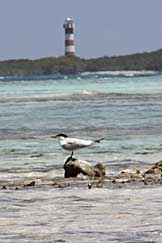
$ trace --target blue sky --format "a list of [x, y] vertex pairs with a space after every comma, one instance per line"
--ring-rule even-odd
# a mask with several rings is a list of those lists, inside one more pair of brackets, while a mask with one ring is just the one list
[[52, 56], [59, 56], [64, 55], [64, 32], [63, 25], [65, 18], [71, 16], [75, 22], [75, 39], [77, 55], [83, 58], [88, 58], [104, 56], [121, 55], [139, 52], [156, 50], [162, 48], [162, 0], [74, 0], [0, 0], [0, 60], [23, 58], [28, 58], [33, 59]]

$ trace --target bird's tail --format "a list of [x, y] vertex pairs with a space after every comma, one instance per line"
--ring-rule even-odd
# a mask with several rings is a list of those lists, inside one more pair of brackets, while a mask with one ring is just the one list
[[101, 138], [94, 141], [96, 143], [101, 143], [99, 142], [105, 139], [103, 138]]

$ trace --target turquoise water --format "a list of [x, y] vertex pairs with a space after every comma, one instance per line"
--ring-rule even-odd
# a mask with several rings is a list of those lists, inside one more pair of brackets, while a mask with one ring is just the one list
[[[107, 174], [114, 174], [123, 169], [139, 169], [144, 170], [162, 157], [162, 74], [156, 75], [132, 77], [109, 76], [95, 75], [56, 78], [52, 79], [8, 80], [0, 80], [0, 175], [1, 181], [17, 181], [40, 178], [46, 179], [59, 176], [63, 177], [63, 164], [69, 153], [61, 149], [56, 141], [49, 138], [52, 133], [65, 133], [72, 137], [89, 138], [95, 139], [102, 137], [106, 138], [99, 145], [75, 152], [75, 157], [87, 160], [94, 164], [100, 161], [104, 162], [107, 167]], [[74, 242], [93, 242], [100, 242], [95, 239], [100, 238], [102, 242], [112, 242], [107, 240], [115, 239], [115, 231], [118, 236], [113, 242], [120, 242], [124, 239], [131, 243], [131, 235], [129, 231], [129, 224], [133, 233], [138, 223], [129, 219], [124, 230], [117, 215], [121, 212], [126, 215], [126, 208], [120, 208], [116, 200], [121, 192], [122, 196], [121, 205], [132, 196], [131, 191], [116, 192], [112, 190], [108, 192], [104, 190], [99, 192], [95, 191], [95, 197], [87, 191], [83, 193], [75, 188], [69, 190], [47, 188], [47, 191], [37, 188], [26, 191], [1, 191], [1, 197], [0, 202], [3, 206], [0, 212], [0, 238], [2, 242], [55, 242], [52, 240], [57, 238], [57, 242], [73, 242], [73, 234], [78, 234], [78, 239]], [[141, 210], [150, 198], [148, 193], [140, 207], [133, 196], [133, 207], [128, 200], [126, 204], [136, 218], [138, 209]], [[84, 225], [87, 218], [87, 211], [88, 204], [91, 210], [89, 217], [90, 224], [94, 225], [94, 231], [89, 228], [89, 234]], [[112, 227], [107, 229], [108, 220], [112, 221]], [[117, 206], [117, 213], [109, 200]], [[97, 232], [98, 220], [101, 220], [100, 225]], [[107, 204], [112, 212], [108, 213]], [[69, 204], [74, 205], [73, 209], [70, 208]], [[147, 216], [143, 221], [147, 223]], [[116, 224], [120, 225], [117, 231]], [[137, 238], [135, 242], [139, 242], [137, 234]], [[102, 217], [106, 214], [107, 218]]]
[[[111, 77], [107, 78], [102, 76], [102, 78], [92, 76], [87, 79], [75, 78], [52, 80], [2, 81], [0, 84], [0, 97], [1, 102], [0, 111], [1, 116], [0, 131], [1, 138], [0, 143], [3, 156], [9, 156], [11, 151], [16, 150], [10, 155], [19, 157], [18, 149], [22, 149], [20, 160], [22, 160], [22, 156], [30, 156], [32, 152], [49, 154], [53, 153], [58, 155], [58, 157], [65, 156], [67, 153], [58, 149], [58, 144], [49, 139], [51, 133], [63, 132], [78, 137], [90, 138], [97, 137], [104, 137], [105, 141], [98, 148], [86, 150], [86, 156], [91, 158], [96, 151], [103, 151], [104, 159], [107, 155], [106, 161], [122, 155], [127, 158], [129, 152], [133, 156], [145, 152], [148, 154], [156, 153], [161, 150], [162, 139], [160, 135], [162, 127], [161, 119], [162, 115], [162, 76], [140, 77], [127, 78], [121, 77]], [[78, 152], [78, 154], [84, 156], [84, 150]], [[31, 144], [32, 150], [29, 149]], [[100, 153], [101, 158], [103, 153]]]
[[162, 74], [157, 75], [153, 76], [125, 78], [123, 77], [104, 77], [103, 74], [101, 79], [99, 74], [95, 80], [94, 76], [87, 78], [75, 77], [77, 78], [66, 78], [55, 80], [33, 80], [27, 81], [29, 80], [11, 81], [0, 81], [1, 88], [0, 91], [0, 97], [3, 98], [21, 97], [25, 96], [26, 97], [30, 97], [40, 95], [44, 96], [47, 95], [51, 95], [51, 96], [55, 95], [59, 96], [79, 93], [97, 92], [118, 93], [131, 93], [129, 94], [136, 93], [158, 93], [162, 92], [161, 82]]
[[[0, 144], [1, 153], [5, 158], [9, 156], [11, 161], [13, 155], [18, 159], [22, 160], [22, 156], [30, 157], [34, 153], [42, 153], [43, 151], [44, 156], [55, 154], [62, 160], [68, 153], [60, 150], [57, 143], [50, 140], [50, 134], [61, 132], [77, 137], [91, 138], [104, 137], [105, 141], [98, 147], [80, 151], [76, 154], [92, 159], [94, 153], [100, 151], [99, 157], [104, 158], [104, 162], [108, 162], [122, 156], [125, 158], [128, 156], [137, 157], [141, 154], [145, 153], [148, 158], [154, 153], [161, 152], [162, 140], [161, 136], [162, 126], [161, 118], [162, 114], [162, 76], [160, 75], [141, 77], [109, 77], [101, 75], [96, 78], [94, 76], [87, 78], [81, 78], [81, 77], [57, 79], [38, 80], [0, 81], [0, 99], [1, 103], [0, 110], [1, 117], [0, 130], [1, 139]], [[12, 161], [12, 165], [18, 162]], [[18, 153], [21, 148], [21, 154]]]

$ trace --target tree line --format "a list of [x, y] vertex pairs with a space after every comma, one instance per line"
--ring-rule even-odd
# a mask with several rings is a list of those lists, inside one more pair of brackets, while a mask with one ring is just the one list
[[85, 72], [109, 71], [132, 70], [145, 70], [162, 71], [162, 49], [156, 51], [133, 54], [120, 56], [112, 56], [110, 57], [106, 56], [97, 58], [85, 59], [77, 57], [64, 57], [66, 56], [58, 57], [52, 57], [37, 59], [38, 60], [23, 59], [0, 61], [0, 76], [29, 76], [38, 75], [61, 74], [75, 74]]

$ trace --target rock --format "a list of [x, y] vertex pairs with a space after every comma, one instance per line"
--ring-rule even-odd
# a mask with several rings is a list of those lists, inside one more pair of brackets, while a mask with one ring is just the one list
[[4, 184], [2, 187], [2, 190], [6, 190], [7, 188]]
[[144, 175], [153, 174], [151, 175], [156, 174], [162, 174], [162, 160], [160, 160], [160, 161], [154, 164], [154, 166], [153, 166], [143, 174], [146, 174]]
[[94, 166], [92, 166], [89, 162], [82, 160], [78, 160], [75, 158], [68, 157], [66, 161], [65, 162], [64, 166], [65, 174], [65, 178], [72, 177], [77, 177], [78, 174], [81, 174], [86, 175], [92, 177], [104, 177], [105, 175], [105, 168], [103, 164], [101, 163], [99, 163]]
[[91, 164], [86, 161], [80, 160], [78, 160], [74, 158], [68, 157], [64, 165], [65, 173], [65, 178], [72, 177], [77, 177], [78, 174], [82, 173], [83, 175], [94, 176], [94, 171], [92, 166], [91, 165]]
[[160, 160], [160, 161], [156, 163], [149, 169], [144, 173], [144, 184], [146, 185], [161, 183], [162, 181], [162, 160]]
[[26, 184], [24, 184], [24, 187], [31, 187], [35, 186], [35, 181], [32, 181]]
[[98, 163], [92, 168], [94, 169], [95, 177], [105, 177], [106, 173], [106, 169], [104, 165], [102, 164], [104, 163]]
[[123, 179], [124, 178], [128, 180], [140, 180], [144, 178], [144, 174], [138, 170], [137, 170], [134, 172], [130, 170], [123, 170], [123, 172], [122, 170], [118, 176], [118, 179]]
[[101, 179], [100, 178], [96, 184], [96, 188], [103, 188], [103, 180]]

